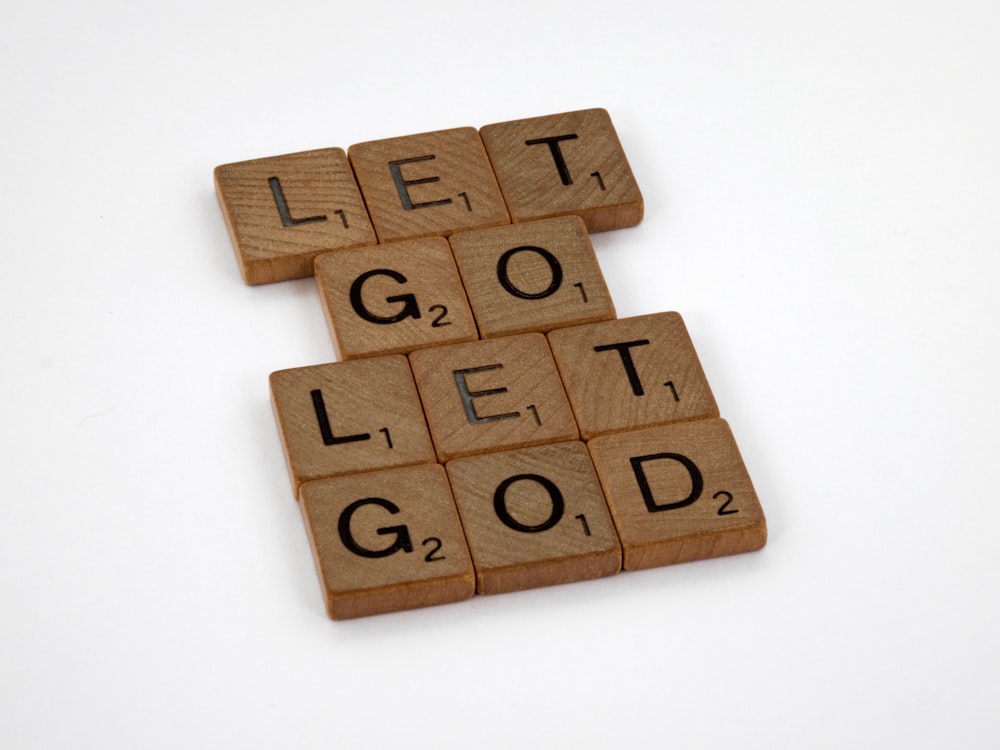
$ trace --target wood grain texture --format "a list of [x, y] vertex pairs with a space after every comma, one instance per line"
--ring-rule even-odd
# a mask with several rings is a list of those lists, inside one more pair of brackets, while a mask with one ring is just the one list
[[472, 563], [444, 469], [436, 463], [309, 482], [302, 486], [300, 502], [329, 617], [339, 620], [460, 601], [474, 596], [475, 582]]
[[474, 456], [449, 462], [447, 468], [475, 566], [478, 594], [494, 594], [613, 575], [621, 569], [621, 549], [600, 485], [585, 445], [577, 441]]
[[719, 416], [719, 411], [701, 365], [681, 316], [674, 311], [560, 329], [549, 333], [548, 338], [583, 438], [588, 440], [599, 435], [679, 421]]
[[547, 344], [542, 334], [531, 333], [419, 350], [409, 356], [438, 458], [443, 462], [462, 456], [552, 442], [578, 439], [577, 427]]
[[315, 275], [320, 295], [339, 359], [345, 360], [390, 353], [407, 353], [423, 347], [478, 339], [477, 329], [448, 241], [442, 238], [432, 237], [324, 254], [317, 259]]
[[297, 496], [301, 483], [311, 480], [379, 469], [435, 461], [435, 456], [409, 366], [402, 354], [283, 370], [270, 374], [271, 398], [294, 491]]
[[614, 319], [615, 310], [588, 233], [582, 220], [576, 215], [493, 228], [457, 233], [449, 238], [482, 338], [533, 331], [545, 332], [562, 326]]
[[347, 150], [380, 242], [431, 236], [446, 236], [461, 230], [510, 223], [509, 215], [478, 133], [474, 128], [457, 128], [355, 144]]
[[216, 168], [214, 174], [217, 195], [233, 244], [244, 280], [249, 284], [263, 284], [312, 275], [314, 257], [334, 249], [368, 245], [376, 242], [376, 236], [344, 150], [339, 148], [329, 148], [221, 165]]
[[640, 223], [643, 216], [643, 199], [610, 117], [605, 109], [590, 109], [486, 125], [480, 132], [514, 223], [569, 214], [581, 216], [591, 232], [627, 227]]
[[626, 571], [753, 551], [766, 545], [767, 531], [764, 515], [730, 427], [723, 419], [708, 419], [595, 438], [588, 445], [622, 544]]

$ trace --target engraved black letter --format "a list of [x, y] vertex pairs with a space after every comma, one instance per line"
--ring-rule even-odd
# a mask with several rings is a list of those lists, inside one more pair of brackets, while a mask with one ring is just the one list
[[352, 435], [341, 437], [335, 437], [332, 431], [323, 396], [321, 390], [317, 389], [310, 392], [322, 439], [325, 445], [329, 446], [362, 441], [370, 439], [370, 435], [366, 433]]
[[383, 508], [392, 514], [400, 513], [399, 508], [392, 503], [382, 498], [372, 497], [358, 500], [347, 506], [341, 514], [338, 521], [338, 531], [342, 542], [347, 549], [358, 556], [370, 558], [380, 558], [389, 556], [400, 550], [407, 552], [413, 552], [412, 543], [406, 525], [379, 528], [375, 532], [380, 535], [396, 535], [396, 539], [390, 546], [380, 550], [370, 550], [359, 545], [351, 534], [350, 524], [353, 514], [361, 507], [365, 505], [376, 505]]
[[572, 185], [573, 181], [561, 151], [559, 144], [560, 141], [577, 139], [579, 137], [575, 134], [566, 134], [568, 135], [554, 136], [544, 138], [534, 139], [525, 141], [525, 145], [530, 145], [547, 144], [548, 145], [563, 185]]
[[364, 306], [362, 298], [362, 286], [369, 278], [379, 275], [387, 276], [400, 284], [406, 283], [408, 279], [400, 273], [389, 269], [374, 269], [366, 272], [357, 278], [351, 286], [349, 295], [352, 306], [358, 315], [369, 322], [379, 324], [389, 324], [398, 322], [408, 317], [418, 319], [421, 315], [415, 297], [411, 294], [388, 296], [385, 301], [389, 303], [403, 302], [403, 307], [397, 314], [386, 317], [375, 315]]
[[[522, 532], [531, 533], [544, 531], [553, 527], [561, 520], [565, 507], [563, 497], [557, 486], [550, 480], [543, 476], [535, 474], [520, 474], [505, 479], [497, 488], [494, 495], [494, 508], [498, 517], [505, 525], [514, 530]], [[532, 526], [521, 523], [511, 516], [506, 506], [506, 492], [510, 485], [519, 480], [532, 480], [541, 485], [548, 493], [552, 502], [552, 510], [548, 519], [539, 524]]]
[[286, 227], [310, 223], [326, 221], [327, 217], [324, 215], [320, 215], [298, 219], [292, 217], [282, 188], [278, 177], [274, 176], [267, 179], [280, 216], [283, 226]]
[[405, 180], [401, 174], [400, 165], [436, 159], [434, 155], [423, 156], [389, 162], [389, 166], [404, 210], [408, 210], [449, 204], [453, 201], [449, 198], [418, 203], [413, 203], [409, 195], [407, 186], [431, 183], [441, 180], [439, 176], [435, 176], [409, 180]]
[[470, 391], [465, 379], [465, 374], [503, 369], [502, 363], [485, 366], [454, 371], [453, 374], [469, 423], [474, 424], [497, 421], [521, 416], [519, 412], [505, 413], [495, 415], [479, 416], [473, 402], [474, 398], [483, 396], [506, 393], [508, 389], [504, 387], [477, 391]]
[[[703, 490], [704, 482], [700, 471], [695, 463], [684, 455], [673, 453], [661, 453], [629, 458], [630, 462], [646, 506], [649, 513], [682, 508], [690, 505], [697, 501]], [[691, 479], [692, 489], [688, 497], [676, 502], [663, 504], [656, 503], [642, 465], [646, 461], [667, 459], [679, 462], [688, 472]]]
[[627, 342], [598, 346], [593, 347], [595, 352], [614, 350], [618, 351], [620, 357], [627, 374], [633, 393], [637, 396], [641, 396], [645, 394], [629, 350], [633, 346], [649, 345], [649, 340], [643, 339]]
[[[497, 262], [497, 276], [504, 289], [512, 295], [524, 299], [539, 299], [549, 296], [558, 290], [563, 280], [563, 271], [557, 258], [550, 252], [543, 248], [532, 246], [521, 246], [506, 250]], [[508, 265], [511, 258], [519, 252], [533, 252], [538, 254], [547, 262], [550, 267], [552, 278], [548, 286], [540, 292], [535, 293], [522, 291], [511, 282], [508, 272]]]

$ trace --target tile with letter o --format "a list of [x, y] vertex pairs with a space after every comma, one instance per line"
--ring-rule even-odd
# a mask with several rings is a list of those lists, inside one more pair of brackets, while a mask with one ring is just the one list
[[758, 550], [766, 544], [767, 532], [765, 516], [728, 423], [721, 419], [707, 419], [600, 437], [587, 443], [623, 547], [623, 566], [627, 571]]
[[475, 590], [474, 570], [445, 472], [437, 463], [307, 482], [302, 486], [300, 501], [329, 616], [338, 620], [454, 602], [471, 598]]
[[591, 232], [627, 227], [640, 223], [643, 216], [643, 199], [610, 117], [605, 109], [591, 109], [486, 125], [480, 131], [514, 223], [562, 215], [580, 215]]
[[510, 223], [509, 215], [478, 133], [474, 128], [466, 127], [354, 144], [347, 151], [380, 242], [431, 236], [446, 236], [456, 231]]
[[580, 442], [566, 442], [463, 458], [448, 462], [447, 469], [476, 570], [477, 594], [494, 594], [613, 575], [621, 569], [621, 549], [604, 497], [586, 447]]
[[434, 461], [435, 455], [409, 366], [404, 355], [387, 355], [378, 357], [289, 369], [272, 373], [270, 377], [271, 398], [294, 491], [297, 495], [301, 484], [309, 480]]
[[444, 238], [432, 237], [328, 253], [317, 258], [315, 275], [323, 306], [339, 358], [345, 360], [390, 353], [407, 353], [423, 347], [478, 339], [477, 328], [448, 242]]
[[588, 440], [599, 435], [678, 421], [715, 417], [719, 416], [718, 408], [682, 318], [674, 311], [554, 330], [548, 337], [583, 438]]
[[467, 455], [552, 442], [578, 439], [578, 431], [548, 346], [542, 333], [530, 333], [418, 350], [409, 355], [412, 368], [438, 458], [442, 462]]
[[321, 253], [337, 249], [373, 244], [377, 239], [345, 152], [338, 147], [244, 161], [218, 166], [214, 173], [217, 194], [244, 279], [248, 284], [261, 284], [313, 275], [313, 259]]
[[456, 233], [450, 240], [482, 338], [532, 331], [548, 331], [562, 326], [614, 319], [615, 309], [584, 223], [578, 216], [568, 216], [500, 227]]

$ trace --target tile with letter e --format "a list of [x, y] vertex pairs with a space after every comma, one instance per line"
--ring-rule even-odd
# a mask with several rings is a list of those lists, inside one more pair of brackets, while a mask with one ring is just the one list
[[673, 422], [719, 416], [717, 405], [681, 316], [674, 311], [559, 329], [547, 335], [583, 438], [587, 440], [599, 435]]
[[249, 284], [263, 284], [312, 275], [314, 258], [321, 253], [336, 249], [374, 244], [377, 239], [345, 152], [339, 148], [329, 148], [227, 164], [216, 167], [214, 175], [218, 199], [234, 246], [244, 280]]
[[474, 570], [445, 472], [437, 463], [308, 482], [302, 486], [300, 503], [329, 615], [334, 620], [346, 619], [460, 601], [472, 597], [475, 590]]
[[614, 319], [615, 310], [584, 223], [578, 216], [569, 216], [493, 228], [456, 233], [450, 240], [482, 338], [531, 331], [546, 331], [567, 325]]
[[494, 594], [613, 575], [621, 569], [621, 547], [586, 446], [579, 442], [566, 442], [463, 458], [448, 462], [447, 469], [476, 570], [477, 594]]
[[450, 247], [444, 238], [432, 237], [335, 252], [320, 256], [316, 262], [316, 282], [340, 360], [392, 353], [406, 353], [422, 347], [478, 339], [477, 330]]
[[578, 431], [548, 346], [543, 334], [530, 333], [418, 350], [409, 355], [412, 368], [438, 458], [442, 462], [467, 455], [552, 442], [578, 439]]
[[767, 534], [765, 517], [729, 425], [720, 418], [663, 426], [598, 438], [587, 443], [623, 546], [623, 566], [627, 571], [757, 550], [765, 545]]
[[510, 223], [509, 215], [478, 133], [474, 128], [465, 127], [361, 143], [350, 146], [348, 153], [380, 242], [430, 236], [446, 236], [459, 230]]
[[283, 370], [271, 373], [270, 380], [272, 402], [294, 490], [297, 496], [301, 484], [309, 480], [434, 461], [435, 455], [409, 366], [403, 354], [377, 357]]
[[487, 125], [479, 130], [494, 168], [513, 222], [573, 214], [581, 216], [591, 232], [627, 227], [640, 223], [643, 216], [643, 199], [609, 115], [605, 109], [590, 109]]

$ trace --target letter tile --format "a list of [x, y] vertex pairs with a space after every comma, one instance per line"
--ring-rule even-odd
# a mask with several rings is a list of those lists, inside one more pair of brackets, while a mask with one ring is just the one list
[[426, 346], [476, 340], [479, 336], [450, 247], [444, 238], [433, 237], [336, 252], [320, 256], [316, 263], [316, 280], [336, 349], [341, 360], [391, 353], [407, 353]]
[[436, 463], [308, 482], [302, 485], [300, 502], [329, 617], [339, 620], [454, 602], [470, 598], [475, 592], [474, 570], [444, 468]]
[[217, 194], [244, 279], [248, 284], [263, 284], [312, 275], [315, 256], [330, 250], [374, 244], [376, 237], [344, 149], [330, 148], [239, 162], [218, 166], [214, 174]]
[[764, 514], [728, 423], [721, 419], [707, 419], [600, 437], [587, 443], [624, 549], [624, 569], [635, 570], [756, 550], [766, 545], [767, 531]]
[[569, 325], [614, 319], [615, 310], [584, 223], [579, 217], [571, 216], [457, 233], [450, 240], [482, 338], [533, 331], [546, 331]]
[[613, 575], [621, 569], [621, 549], [604, 497], [585, 445], [579, 442], [569, 442], [461, 458], [448, 463], [447, 468], [476, 569], [477, 594], [494, 594]]

